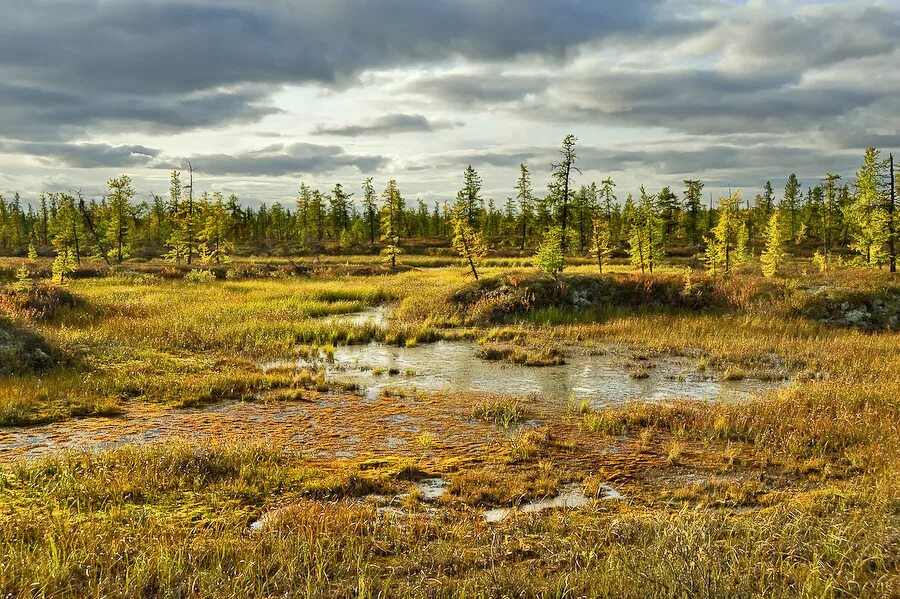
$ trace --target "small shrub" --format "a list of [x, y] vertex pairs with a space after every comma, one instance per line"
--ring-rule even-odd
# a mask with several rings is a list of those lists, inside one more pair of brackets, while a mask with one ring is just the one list
[[184, 276], [184, 281], [194, 284], [206, 284], [216, 281], [216, 276], [212, 271], [204, 269], [200, 269], [196, 270], [192, 270]]

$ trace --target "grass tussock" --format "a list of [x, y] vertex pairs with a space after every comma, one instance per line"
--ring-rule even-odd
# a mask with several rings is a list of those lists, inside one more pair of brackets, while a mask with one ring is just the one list
[[520, 401], [512, 399], [491, 399], [480, 402], [475, 408], [473, 412], [473, 416], [478, 419], [491, 422], [500, 427], [506, 429], [513, 427], [529, 417], [529, 412]]

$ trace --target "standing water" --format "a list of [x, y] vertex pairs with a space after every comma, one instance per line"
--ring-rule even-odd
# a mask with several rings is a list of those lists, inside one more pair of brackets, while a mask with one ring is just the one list
[[698, 371], [686, 357], [660, 356], [641, 365], [641, 377], [632, 376], [632, 367], [625, 356], [613, 352], [600, 355], [578, 354], [572, 356], [562, 365], [531, 367], [481, 359], [476, 355], [478, 347], [474, 342], [440, 341], [414, 347], [399, 347], [376, 343], [335, 348], [333, 361], [300, 359], [294, 362], [277, 362], [269, 364], [264, 368], [291, 366], [302, 368], [324, 367], [329, 380], [356, 384], [372, 400], [384, 389], [403, 388], [425, 391], [480, 392], [507, 394], [537, 394], [563, 401], [572, 396], [598, 406], [633, 400], [658, 400], [678, 398], [723, 401], [744, 399], [778, 384], [770, 381], [748, 380], [725, 381]]

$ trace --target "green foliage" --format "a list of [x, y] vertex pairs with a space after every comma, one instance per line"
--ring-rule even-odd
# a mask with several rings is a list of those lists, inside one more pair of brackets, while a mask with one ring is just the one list
[[642, 185], [640, 202], [634, 207], [630, 217], [631, 223], [628, 239], [628, 252], [631, 264], [643, 272], [648, 269], [651, 274], [654, 268], [654, 262], [660, 260], [664, 255], [664, 232], [655, 201], [655, 196], [648, 195]]
[[599, 272], [603, 273], [603, 266], [611, 253], [609, 221], [606, 214], [594, 214], [591, 231], [591, 245], [590, 250], [597, 261]]
[[740, 191], [735, 191], [730, 198], [720, 198], [718, 221], [711, 232], [711, 236], [706, 238], [705, 260], [710, 271], [714, 274], [719, 273], [728, 274], [735, 263], [735, 256], [741, 237], [741, 225], [739, 213], [740, 201]]
[[56, 276], [61, 284], [64, 282], [67, 275], [73, 271], [75, 267], [75, 262], [69, 248], [67, 247], [63, 247], [57, 250], [57, 254], [52, 265], [52, 272], [55, 278]]
[[538, 268], [549, 275], [554, 278], [565, 268], [566, 262], [563, 250], [563, 235], [561, 227], [555, 226], [548, 229], [545, 233], [542, 241], [535, 255], [535, 263]]
[[483, 200], [480, 194], [482, 186], [482, 181], [476, 170], [469, 164], [464, 172], [464, 184], [457, 194], [456, 205], [456, 211], [462, 214], [466, 219], [469, 226], [473, 228], [477, 227], [483, 210], [482, 206]]
[[33, 281], [30, 273], [26, 265], [22, 264], [16, 271], [16, 279], [13, 285], [13, 290], [18, 293], [27, 293], [33, 285]]
[[110, 179], [107, 184], [108, 190], [108, 203], [106, 213], [106, 224], [104, 231], [103, 240], [108, 247], [113, 248], [116, 261], [121, 263], [130, 253], [130, 237], [133, 216], [131, 202], [136, 194], [132, 186], [131, 179], [126, 174], [120, 177]]
[[381, 239], [384, 245], [382, 253], [390, 262], [393, 269], [396, 265], [396, 258], [403, 252], [399, 245], [400, 235], [400, 220], [402, 216], [402, 198], [398, 189], [396, 180], [391, 180], [382, 195], [383, 203], [381, 211]]
[[786, 253], [785, 248], [783, 228], [781, 222], [781, 214], [779, 210], [775, 210], [772, 214], [767, 225], [766, 232], [766, 247], [760, 258], [764, 276], [771, 278], [777, 273], [784, 260]]
[[30, 240], [28, 247], [28, 260], [34, 260], [38, 259], [38, 254], [34, 242]]
[[194, 284], [208, 284], [216, 281], [216, 276], [212, 271], [203, 269], [192, 269], [184, 276], [184, 281]]
[[852, 242], [851, 246], [859, 255], [865, 265], [872, 266], [884, 264], [887, 260], [886, 246], [889, 234], [888, 227], [888, 215], [885, 209], [885, 190], [882, 182], [888, 162], [880, 159], [880, 152], [874, 148], [867, 148], [865, 155], [864, 162], [857, 173], [855, 197], [851, 203], [844, 208], [844, 215], [851, 228]]
[[233, 224], [231, 216], [226, 209], [221, 193], [216, 191], [212, 204], [204, 201], [199, 204], [201, 227], [198, 238], [200, 242], [198, 252], [202, 260], [208, 263], [212, 262], [219, 264], [228, 260], [228, 255], [233, 249], [233, 245], [229, 240], [228, 236]]

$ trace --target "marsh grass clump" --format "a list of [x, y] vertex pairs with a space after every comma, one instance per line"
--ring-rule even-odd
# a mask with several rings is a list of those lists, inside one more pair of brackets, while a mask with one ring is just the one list
[[502, 428], [507, 429], [517, 425], [528, 417], [528, 411], [520, 401], [512, 399], [489, 399], [481, 402], [476, 406], [473, 412], [473, 418], [491, 422]]
[[641, 380], [650, 378], [650, 369], [648, 365], [644, 364], [637, 364], [631, 368], [629, 372], [629, 376], [633, 379], [637, 380]]
[[723, 373], [722, 378], [725, 381], [738, 381], [743, 380], [746, 376], [743, 370], [737, 367], [732, 366], [727, 368], [725, 372]]
[[477, 354], [480, 359], [503, 361], [510, 363], [533, 367], [560, 365], [565, 364], [565, 354], [561, 349], [555, 346], [546, 346], [537, 348], [509, 345], [487, 344], [480, 347]]

